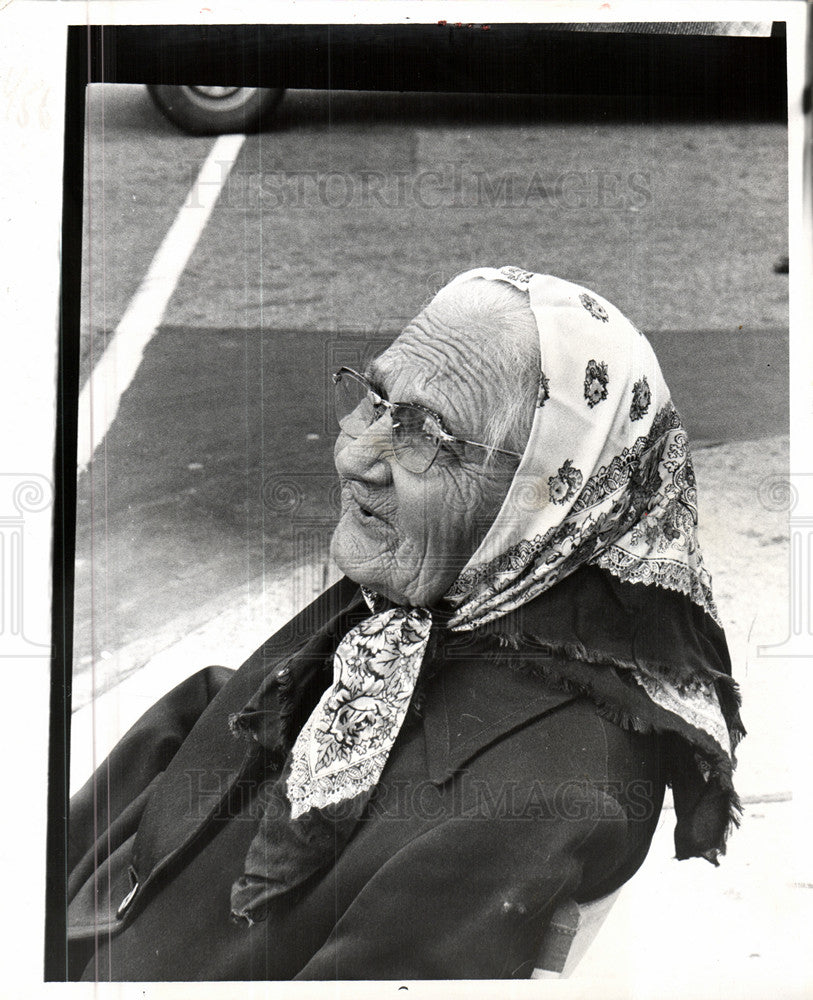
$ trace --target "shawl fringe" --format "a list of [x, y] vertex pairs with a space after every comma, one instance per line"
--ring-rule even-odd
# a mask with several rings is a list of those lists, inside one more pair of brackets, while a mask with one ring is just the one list
[[[501, 649], [530, 654], [523, 658], [497, 654], [500, 661], [505, 661], [514, 669], [521, 669], [522, 664], [533, 655], [532, 666], [548, 681], [556, 675], [554, 671], [544, 671], [539, 655], [543, 649], [550, 659], [560, 658], [574, 660], [598, 666], [611, 666], [628, 673], [642, 671], [657, 680], [663, 679], [674, 685], [681, 694], [690, 693], [697, 684], [696, 680], [687, 680], [668, 663], [639, 658], [628, 660], [607, 653], [589, 649], [583, 644], [576, 642], [553, 642], [534, 633], [523, 632], [512, 634], [494, 632], [491, 636]], [[713, 685], [720, 700], [723, 713], [729, 728], [733, 752], [746, 733], [738, 714], [742, 699], [738, 682], [731, 676], [707, 666], [700, 672], [702, 683]], [[595, 694], [590, 691], [583, 691], [591, 697]]]
[[[734, 755], [712, 752], [708, 745], [693, 741], [673, 730], [666, 715], [653, 705], [651, 717], [645, 717], [610, 697], [587, 679], [566, 674], [566, 660], [614, 668], [623, 684], [635, 683], [632, 672], [644, 670], [656, 677], [675, 675], [654, 662], [634, 662], [591, 650], [582, 644], [573, 642], [552, 643], [535, 633], [524, 632], [512, 634], [501, 633], [488, 635], [495, 647], [495, 663], [503, 663], [516, 672], [536, 677], [557, 690], [589, 698], [599, 715], [621, 728], [645, 734], [655, 732], [671, 741], [679, 740], [683, 745], [681, 756], [685, 763], [690, 753], [694, 756], [696, 777], [688, 792], [693, 807], [686, 811], [686, 821], [680, 816], [675, 835], [676, 855], [679, 859], [700, 856], [716, 866], [720, 855], [726, 853], [726, 841], [731, 832], [741, 824], [742, 804], [733, 786]], [[745, 733], [737, 711], [740, 701], [738, 685], [730, 676], [708, 668], [706, 675], [718, 694], [734, 748]], [[672, 775], [685, 769], [680, 766], [670, 768], [667, 783], [674, 788], [687, 782]], [[679, 690], [690, 691], [691, 684], [679, 685], [672, 681]], [[682, 789], [676, 793], [682, 798], [685, 793]]]
[[675, 686], [681, 693], [687, 693], [701, 681], [725, 690], [736, 707], [741, 707], [741, 695], [738, 684], [733, 677], [707, 666], [700, 668], [692, 678], [687, 679], [684, 672], [679, 671], [673, 663], [642, 658], [627, 660], [599, 650], [592, 650], [578, 642], [555, 642], [534, 633], [491, 633], [498, 645], [520, 652], [526, 649], [537, 657], [541, 649], [547, 650], [551, 656], [558, 656], [597, 665], [609, 665], [624, 670], [642, 670], [656, 678], [664, 679]]

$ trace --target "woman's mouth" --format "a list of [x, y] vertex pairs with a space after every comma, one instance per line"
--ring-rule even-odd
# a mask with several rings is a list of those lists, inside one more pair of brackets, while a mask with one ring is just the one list
[[392, 525], [381, 509], [381, 504], [368, 498], [365, 491], [357, 487], [345, 480], [342, 484], [342, 506], [358, 524], [370, 528], [388, 528]]
[[380, 524], [386, 523], [384, 519], [374, 510], [360, 503], [356, 502], [356, 506], [361, 520], [366, 523], [372, 523], [376, 522]]
[[383, 526], [389, 524], [386, 519], [376, 507], [356, 497], [352, 490], [350, 495], [354, 509], [357, 518], [362, 524], [372, 526], [376, 525]]

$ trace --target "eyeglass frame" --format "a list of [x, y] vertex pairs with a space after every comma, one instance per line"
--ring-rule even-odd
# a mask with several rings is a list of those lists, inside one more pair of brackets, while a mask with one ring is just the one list
[[[339, 384], [343, 375], [346, 374], [355, 379], [368, 393], [374, 406], [383, 406], [392, 419], [390, 437], [394, 457], [402, 467], [409, 469], [401, 463], [395, 447], [394, 434], [395, 423], [394, 410], [400, 407], [407, 407], [422, 412], [434, 420], [439, 430], [435, 452], [425, 469], [416, 474], [422, 475], [429, 470], [437, 457], [442, 444], [463, 444], [480, 448], [490, 452], [510, 456], [521, 460], [524, 456], [520, 453], [475, 441], [453, 435], [446, 431], [442, 417], [437, 413], [429, 408], [417, 403], [393, 402], [384, 397], [373, 387], [368, 378], [347, 366], [342, 366], [330, 376], [335, 387]], [[372, 426], [381, 418], [382, 415], [373, 417], [365, 430]], [[353, 437], [339, 424], [341, 432]]]

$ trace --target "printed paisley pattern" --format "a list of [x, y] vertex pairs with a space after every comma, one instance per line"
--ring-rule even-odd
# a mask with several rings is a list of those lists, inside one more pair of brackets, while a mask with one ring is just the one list
[[582, 483], [582, 474], [578, 469], [574, 469], [569, 458], [559, 470], [555, 477], [550, 477], [548, 481], [550, 498], [553, 503], [564, 504], [574, 496], [576, 491]]
[[518, 287], [523, 286], [526, 290], [535, 273], [513, 266], [506, 266], [499, 269], [499, 272], [503, 279]]
[[[546, 381], [545, 407], [536, 409], [528, 445], [500, 514], [446, 596], [456, 609], [449, 626], [469, 630], [512, 611], [545, 590], [583, 563], [593, 562], [624, 580], [678, 591], [691, 599], [720, 624], [697, 538], [697, 496], [687, 438], [651, 346], [630, 321], [581, 287], [548, 275], [534, 275], [526, 289], [539, 334], [541, 365]], [[478, 279], [514, 281], [501, 270], [482, 268], [459, 276], [455, 281]]]
[[632, 392], [632, 402], [630, 408], [630, 421], [636, 421], [642, 419], [649, 409], [651, 400], [651, 392], [646, 377], [644, 376], [634, 384]]
[[404, 720], [422, 661], [431, 626], [431, 616], [427, 610], [397, 607], [370, 617], [348, 632], [337, 648], [334, 658], [334, 684], [324, 695], [298, 736], [292, 751], [292, 767], [286, 786], [293, 819], [314, 807], [319, 808], [347, 800], [372, 789], [378, 782], [391, 748]]
[[674, 407], [669, 402], [657, 414], [648, 433], [638, 438], [631, 447], [622, 449], [619, 455], [615, 456], [607, 466], [603, 466], [588, 480], [572, 508], [574, 513], [596, 505], [614, 493], [628, 486], [633, 479], [633, 474], [639, 486], [645, 479], [645, 472], [638, 471], [648, 466], [650, 478], [658, 474], [652, 468], [652, 463], [644, 461], [644, 456], [651, 453], [656, 444], [681, 428], [680, 418]]
[[590, 314], [594, 318], [604, 323], [608, 322], [609, 318], [607, 311], [590, 295], [586, 293], [582, 293], [579, 297], [579, 301]]
[[[715, 741], [725, 755], [730, 756], [733, 750], [731, 737], [725, 723], [715, 689], [709, 685], [699, 684], [694, 690], [688, 689], [681, 691], [674, 685], [663, 678], [658, 678], [639, 669], [633, 672], [636, 682], [645, 689], [651, 700], [667, 711], [687, 721], [696, 728], [708, 733]], [[704, 770], [708, 773], [708, 764], [701, 759], [697, 763], [705, 766]]]
[[587, 363], [584, 382], [584, 395], [589, 407], [592, 408], [607, 398], [609, 377], [606, 363], [592, 359]]
[[[464, 569], [447, 597], [458, 603], [463, 595], [478, 591], [482, 605], [496, 599], [501, 609], [509, 602], [512, 609], [546, 590], [584, 562], [594, 562], [625, 581], [659, 586], [684, 593], [704, 608], [719, 625], [720, 619], [711, 593], [711, 580], [702, 563], [696, 537], [697, 515], [696, 483], [686, 436], [675, 408], [669, 403], [658, 414], [649, 434], [641, 438], [586, 481], [563, 520], [545, 533], [524, 538], [485, 565]], [[549, 483], [552, 502], [565, 504], [581, 484], [581, 473], [568, 460]], [[517, 598], [507, 602], [507, 579], [518, 585]], [[482, 621], [490, 621], [506, 612], [494, 609]], [[690, 558], [691, 564], [678, 557], [683, 553]], [[629, 541], [622, 549], [618, 544], [622, 538]]]

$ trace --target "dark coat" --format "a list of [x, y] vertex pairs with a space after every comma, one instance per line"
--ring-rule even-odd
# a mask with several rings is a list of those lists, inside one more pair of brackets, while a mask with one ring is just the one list
[[72, 977], [90, 980], [310, 980], [496, 978], [529, 977], [551, 912], [569, 897], [583, 902], [612, 892], [637, 870], [646, 854], [660, 811], [665, 781], [659, 739], [614, 725], [585, 696], [555, 688], [479, 641], [443, 631], [430, 643], [416, 694], [376, 792], [345, 846], [327, 850], [323, 865], [273, 900], [267, 918], [250, 926], [230, 920], [230, 887], [240, 875], [262, 811], [261, 782], [277, 776], [282, 760], [236, 738], [228, 726], [264, 681], [289, 744], [330, 679], [332, 653], [340, 637], [367, 612], [355, 585], [345, 578], [263, 645], [236, 673], [217, 667], [202, 670], [161, 699], [126, 735], [71, 805], [69, 934]]

